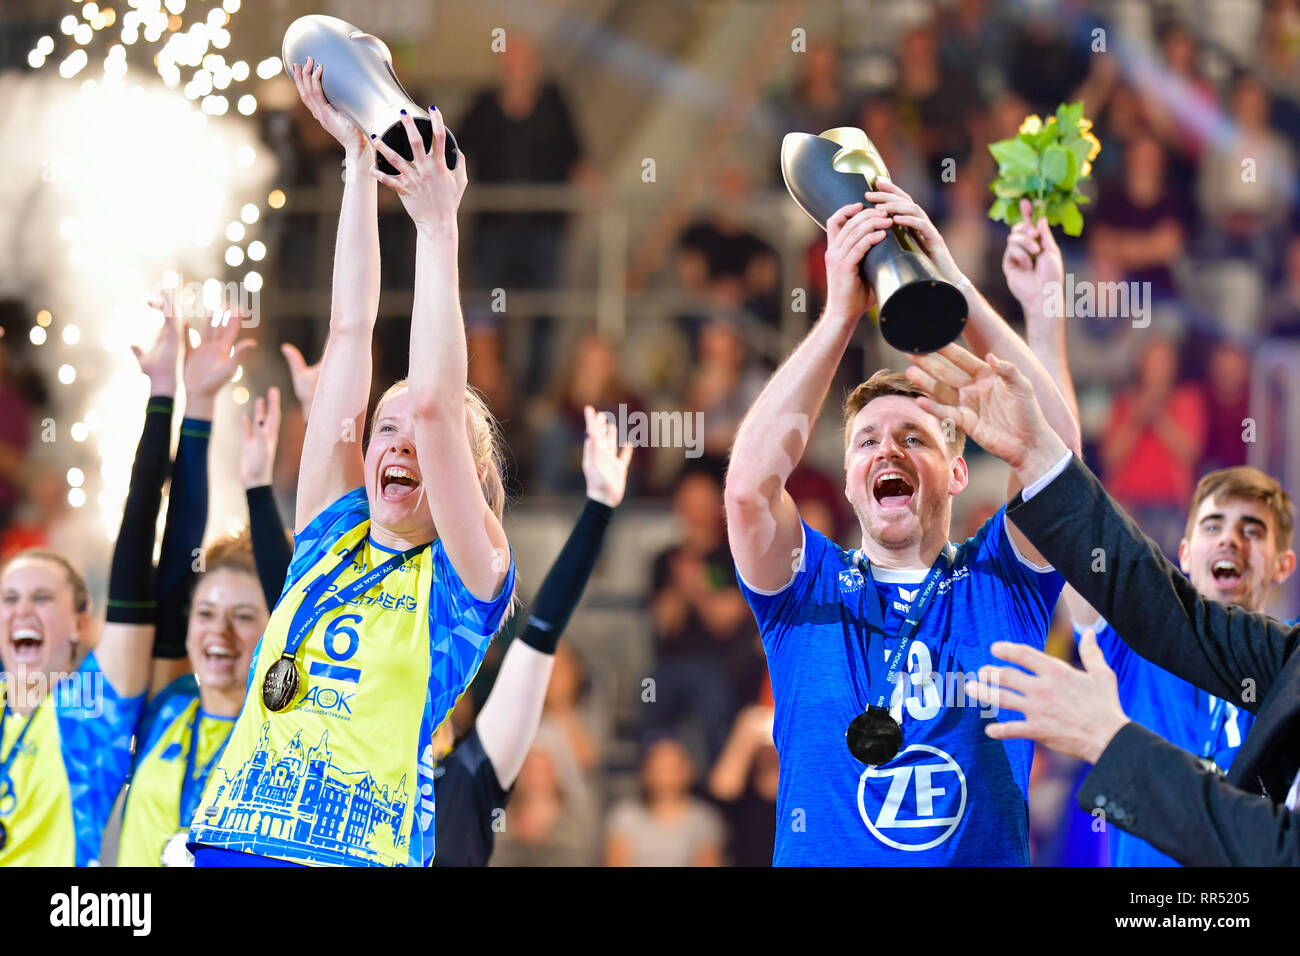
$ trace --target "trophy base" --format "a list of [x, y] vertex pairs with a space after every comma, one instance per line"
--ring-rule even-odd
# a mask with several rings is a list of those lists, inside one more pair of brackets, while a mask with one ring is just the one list
[[892, 347], [907, 353], [926, 353], [936, 351], [956, 340], [962, 333], [968, 314], [966, 299], [958, 288], [941, 280], [919, 279], [896, 288], [880, 308], [879, 323], [882, 336]]
[[[414, 159], [409, 136], [400, 121], [390, 125], [381, 138], [387, 146], [408, 161]], [[433, 140], [432, 123], [427, 117], [415, 116], [414, 121], [421, 136], [425, 152], [429, 150]], [[459, 154], [457, 144], [450, 130], [446, 130], [445, 157], [449, 169], [455, 169]], [[385, 157], [376, 153], [376, 164], [379, 171], [389, 175], [396, 175], [397, 171]]]

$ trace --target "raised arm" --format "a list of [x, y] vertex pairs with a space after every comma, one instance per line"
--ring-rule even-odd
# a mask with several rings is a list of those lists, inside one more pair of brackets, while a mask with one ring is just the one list
[[[501, 524], [483, 496], [480, 473], [466, 430], [467, 347], [459, 296], [457, 210], [467, 182], [464, 157], [459, 155], [454, 169], [448, 168], [445, 152], [446, 131], [440, 113], [430, 109], [433, 132], [432, 151], [427, 153], [411, 115], [402, 115], [415, 158], [408, 162], [380, 141], [375, 145], [399, 173], [393, 177], [372, 169], [372, 175], [395, 190], [417, 226], [417, 247], [408, 379], [415, 425], [416, 451], [435, 526], [449, 560], [469, 592], [482, 601], [496, 598], [509, 571], [509, 546]], [[319, 407], [314, 410], [312, 422], [320, 415]], [[318, 390], [317, 407], [324, 398]]]
[[301, 532], [319, 512], [343, 494], [364, 484], [362, 442], [372, 374], [371, 341], [378, 310], [380, 283], [380, 253], [377, 216], [377, 185], [364, 171], [374, 162], [367, 138], [326, 101], [320, 85], [322, 69], [309, 58], [304, 66], [293, 64], [292, 77], [299, 94], [313, 116], [345, 149], [346, 175], [334, 258], [329, 333], [320, 367], [318, 385], [303, 442], [296, 501], [295, 528]]
[[135, 696], [145, 691], [149, 678], [149, 659], [154, 640], [157, 605], [153, 548], [163, 485], [169, 475], [171, 426], [177, 382], [177, 368], [182, 334], [169, 292], [153, 303], [163, 314], [163, 324], [153, 346], [147, 352], [133, 346], [132, 350], [149, 380], [149, 395], [144, 424], [133, 465], [120, 528], [112, 556], [104, 630], [96, 656], [109, 682], [124, 696]]
[[274, 608], [282, 592], [292, 556], [292, 551], [271, 485], [280, 423], [280, 390], [272, 386], [265, 399], [256, 399], [252, 420], [246, 412], [242, 417], [243, 440], [240, 467], [249, 513], [249, 528], [256, 569], [268, 611]]
[[798, 550], [802, 539], [800, 515], [784, 485], [803, 456], [815, 422], [848, 343], [870, 301], [870, 293], [859, 276], [858, 265], [872, 246], [883, 239], [892, 222], [889, 217], [858, 203], [840, 208], [827, 223], [828, 245], [825, 257], [828, 285], [827, 307], [801, 344], [770, 379], [741, 424], [733, 444], [725, 489], [728, 538], [738, 570], [747, 583], [762, 590], [777, 590], [788, 584], [799, 564]]
[[481, 743], [503, 789], [512, 787], [535, 737], [540, 721], [558, 642], [583, 593], [600, 553], [610, 517], [623, 498], [632, 450], [631, 444], [618, 451], [616, 428], [608, 417], [598, 420], [593, 407], [586, 406], [587, 436], [584, 444], [583, 467], [587, 485], [587, 498], [576, 524], [537, 592], [525, 629], [508, 648], [492, 690], [475, 723]]
[[[867, 193], [869, 198], [901, 225], [911, 227], [918, 235], [944, 278], [961, 288], [966, 298], [969, 314], [964, 335], [975, 355], [993, 354], [1019, 368], [1030, 382], [1047, 421], [1072, 451], [1080, 454], [1081, 440], [1076, 410], [1057, 387], [1052, 377], [1028, 345], [1006, 322], [960, 271], [940, 234], [925, 212], [896, 185], [885, 180], [877, 180], [879, 192]], [[1037, 235], [1028, 247], [1044, 254], [1043, 268], [1045, 278], [1049, 272], [1063, 274], [1060, 255], [1048, 231], [1045, 239]], [[1006, 528], [1018, 550], [1032, 563], [1041, 564], [1041, 556], [1009, 520]], [[1020, 488], [1014, 471], [1009, 477], [1007, 493], [1008, 501]], [[1039, 240], [1051, 243], [1051, 251], [1039, 245]]]
[[198, 347], [186, 344], [184, 366], [186, 413], [182, 423], [169, 496], [166, 523], [160, 549], [157, 578], [157, 623], [152, 656], [151, 693], [158, 693], [173, 680], [191, 670], [186, 648], [189, 604], [203, 542], [209, 506], [209, 443], [217, 393], [232, 379], [241, 357], [256, 345], [252, 339], [235, 342], [241, 325], [239, 317], [222, 310], [203, 325]]

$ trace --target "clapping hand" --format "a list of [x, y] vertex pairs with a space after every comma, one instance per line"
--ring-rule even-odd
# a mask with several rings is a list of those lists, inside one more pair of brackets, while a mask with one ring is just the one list
[[632, 454], [632, 445], [626, 443], [620, 451], [617, 442], [617, 430], [609, 413], [598, 413], [589, 405], [584, 407], [587, 432], [583, 448], [582, 466], [586, 482], [587, 496], [612, 508], [620, 504], [624, 496], [629, 465]]

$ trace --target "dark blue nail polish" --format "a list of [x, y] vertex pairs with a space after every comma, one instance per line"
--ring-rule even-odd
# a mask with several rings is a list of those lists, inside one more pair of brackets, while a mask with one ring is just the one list
[[431, 105], [430, 108], [431, 111], [437, 111], [437, 109], [436, 105]]
[[402, 116], [403, 116], [407, 115], [407, 111], [403, 108], [400, 112]]
[[376, 134], [372, 134], [374, 133], [370, 134], [370, 138], [373, 140], [376, 139]]

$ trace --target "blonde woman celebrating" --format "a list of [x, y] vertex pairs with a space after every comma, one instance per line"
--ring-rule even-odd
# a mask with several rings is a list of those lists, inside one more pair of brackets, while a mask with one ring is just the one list
[[[369, 142], [326, 102], [320, 86], [321, 68], [310, 61], [292, 70], [300, 95], [317, 120], [345, 147], [350, 171], [369, 168], [369, 175], [346, 176], [335, 261], [330, 329], [304, 443], [297, 495], [295, 548], [287, 583], [254, 656], [246, 699], [221, 761], [209, 780], [188, 837], [198, 865], [423, 865], [434, 857], [433, 785], [421, 782], [418, 763], [423, 748], [469, 684], [511, 604], [515, 563], [500, 522], [504, 500], [493, 421], [481, 400], [468, 388], [466, 343], [457, 287], [457, 209], [467, 181], [463, 161], [450, 168], [443, 153], [447, 131], [433, 110], [433, 151], [426, 153], [411, 117], [404, 117], [415, 158], [407, 162], [378, 145], [399, 173], [389, 177], [377, 172]], [[391, 386], [377, 402], [364, 455], [359, 441], [371, 383], [371, 338], [376, 320], [380, 279], [376, 179], [395, 189], [416, 225], [418, 237], [408, 379]]]

